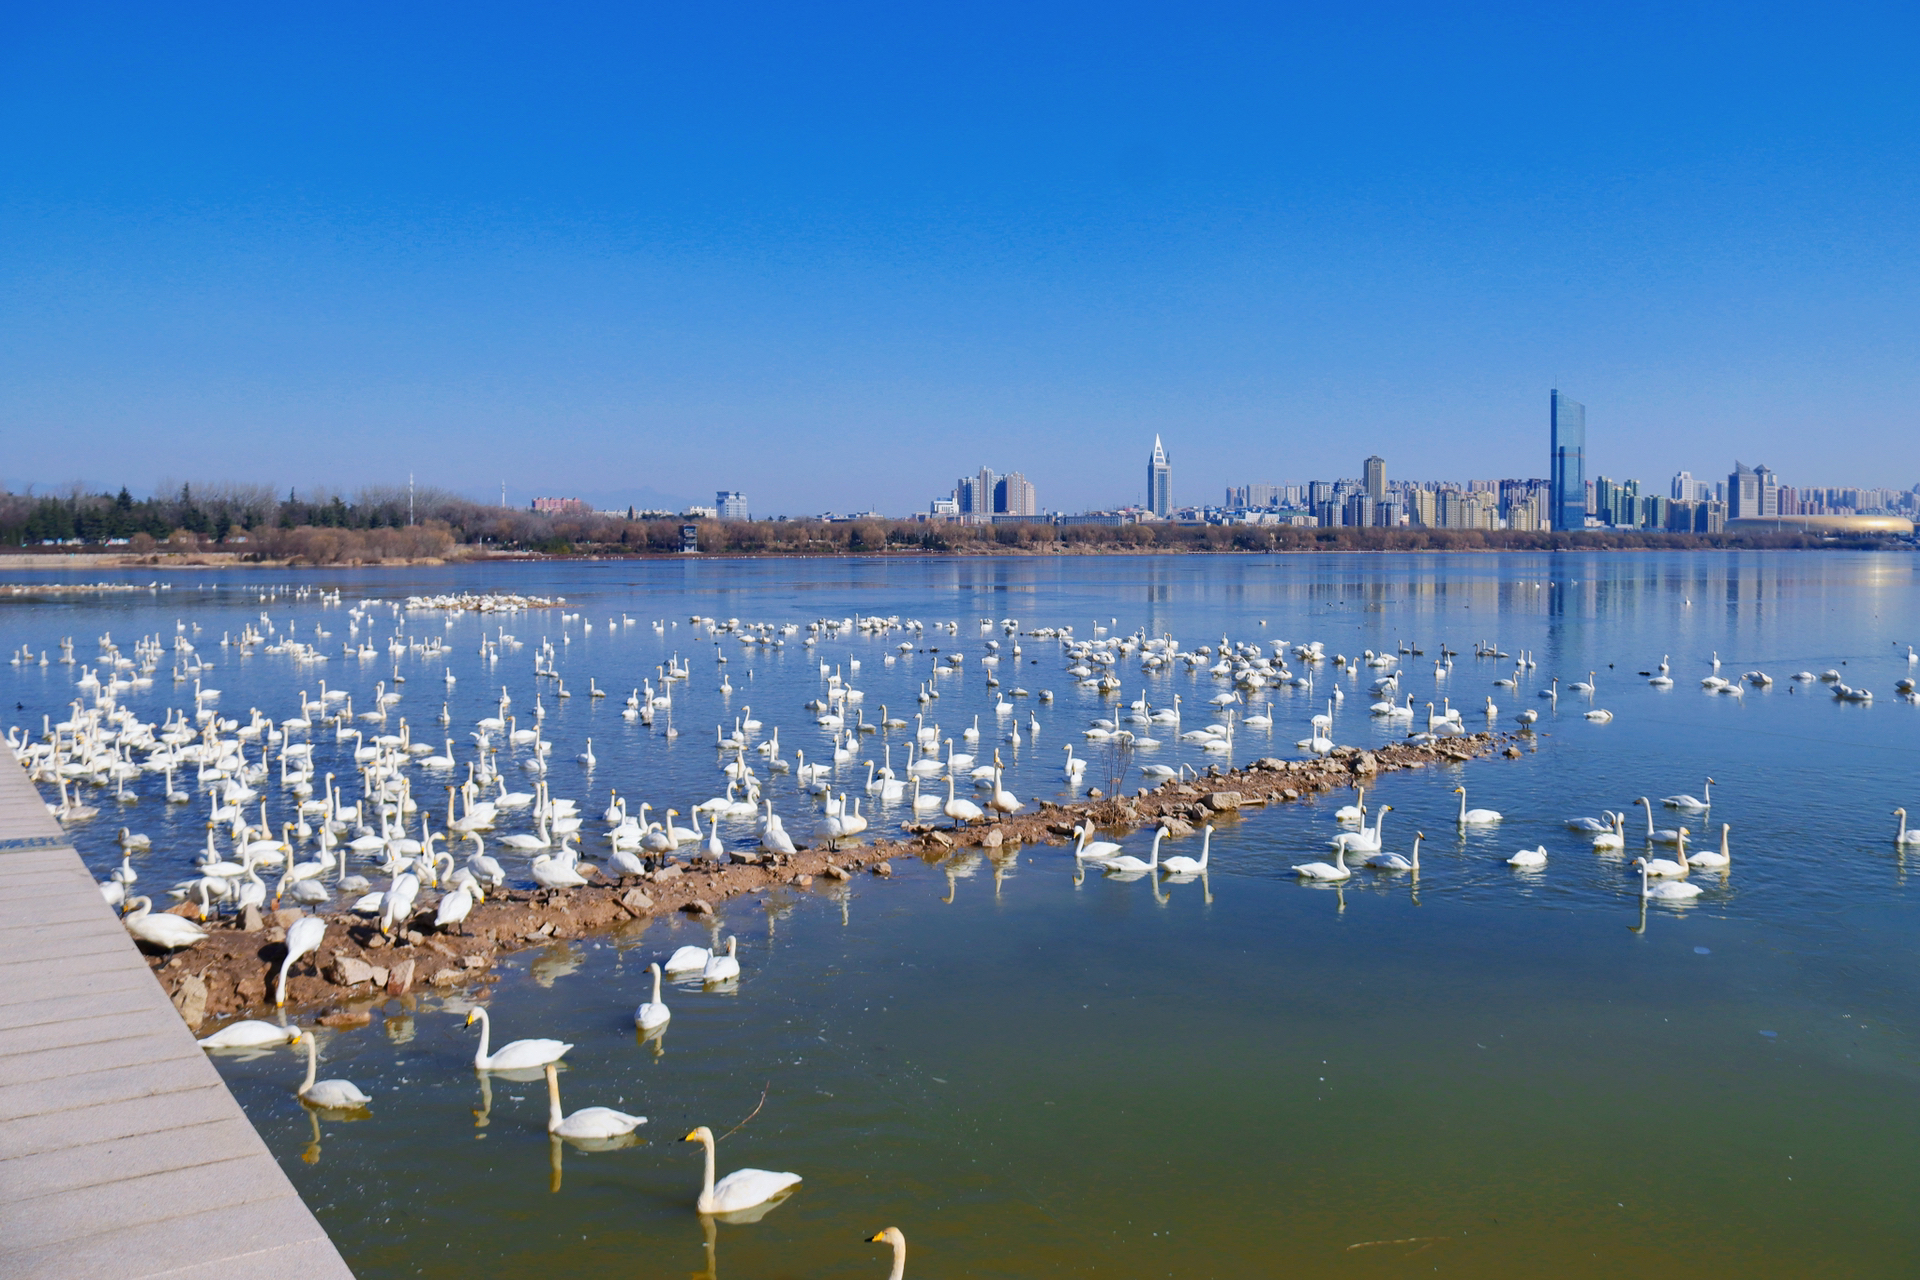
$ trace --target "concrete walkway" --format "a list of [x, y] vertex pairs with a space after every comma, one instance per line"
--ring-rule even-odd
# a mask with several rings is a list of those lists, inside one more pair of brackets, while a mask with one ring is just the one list
[[125, 1280], [137, 1277], [350, 1278], [350, 1272], [199, 1047], [11, 753], [0, 743], [0, 1277]]

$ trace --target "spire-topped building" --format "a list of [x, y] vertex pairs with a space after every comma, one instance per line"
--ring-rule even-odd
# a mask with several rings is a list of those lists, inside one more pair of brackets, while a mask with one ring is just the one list
[[1160, 437], [1156, 434], [1148, 466], [1146, 507], [1155, 515], [1162, 518], [1169, 518], [1171, 511], [1171, 471], [1170, 462]]

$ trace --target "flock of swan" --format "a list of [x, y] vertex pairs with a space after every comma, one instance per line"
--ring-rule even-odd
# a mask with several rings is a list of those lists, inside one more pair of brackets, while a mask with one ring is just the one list
[[[1044, 646], [1099, 713], [1066, 744], [1055, 785], [1070, 796], [1121, 783], [1127, 770], [1149, 784], [1200, 775], [1192, 761], [1152, 759], [1158, 747], [1197, 751], [1199, 761], [1230, 764], [1241, 740], [1275, 734], [1284, 693], [1316, 707], [1295, 747], [1307, 757], [1332, 753], [1349, 689], [1367, 701], [1367, 734], [1425, 741], [1497, 723], [1499, 705], [1457, 708], [1448, 692], [1457, 654], [1440, 645], [1424, 713], [1404, 683], [1417, 648], [1330, 654], [1324, 643], [1221, 638], [1189, 649], [1171, 635], [1022, 627], [1015, 619], [981, 619], [976, 646], [963, 653], [959, 625], [880, 616], [781, 623], [690, 617], [686, 643], [713, 646], [711, 674], [722, 700], [754, 680], [730, 667], [729, 646], [750, 661], [793, 644], [818, 668], [818, 689], [795, 728], [816, 745], [791, 754], [746, 704], [714, 726], [714, 794], [681, 810], [609, 786], [604, 807], [557, 794], [550, 717], [571, 698], [623, 700], [618, 719], [672, 744], [693, 699], [694, 662], [674, 652], [622, 696], [592, 675], [569, 690], [561, 663], [597, 622], [563, 611], [557, 632], [524, 642], [506, 629], [513, 613], [565, 603], [462, 596], [362, 602], [346, 610], [348, 636], [333, 655], [326, 615], [260, 616], [218, 640], [223, 664], [279, 657], [291, 704], [282, 715], [225, 713], [191, 622], [122, 647], [104, 634], [91, 664], [62, 641], [58, 664], [76, 668], [72, 703], [36, 737], [16, 726], [7, 739], [29, 774], [52, 791], [48, 809], [71, 826], [156, 795], [168, 806], [205, 806], [188, 874], [157, 890], [200, 917], [156, 911], [134, 859], [152, 864], [152, 837], [120, 827], [117, 866], [99, 886], [137, 940], [159, 951], [195, 946], [213, 915], [293, 902], [314, 912], [349, 910], [396, 934], [431, 907], [436, 930], [456, 930], [487, 893], [508, 884], [555, 889], [589, 883], [588, 811], [600, 808], [601, 870], [646, 876], [673, 859], [795, 852], [789, 820], [828, 848], [859, 837], [879, 817], [959, 827], [1026, 809], [1009, 775], [1043, 786], [1030, 748], [1059, 730], [1039, 717], [1056, 695], [1017, 683], [1027, 647]], [[517, 1040], [492, 1051], [487, 1011], [476, 1008], [478, 1072], [540, 1069], [547, 1079], [553, 1139], [602, 1144], [632, 1135], [646, 1119], [602, 1106], [563, 1112], [555, 1066], [572, 1046], [556, 1039]], [[1291, 868], [1304, 882], [1342, 883], [1359, 871], [1419, 876], [1422, 832], [1405, 854], [1385, 849], [1386, 804], [1369, 814], [1364, 793], [1340, 811], [1331, 856]], [[1687, 827], [1659, 828], [1645, 798], [1645, 855], [1634, 859], [1642, 900], [1682, 904], [1700, 895], [1693, 871], [1729, 872], [1729, 824], [1721, 824], [1718, 849], [1689, 850]], [[319, 1080], [314, 1032], [249, 1019], [204, 1039], [208, 1049], [303, 1045], [308, 1060], [300, 1100], [321, 1111], [366, 1107], [371, 1098], [348, 1080]], [[1214, 828], [1205, 827], [1198, 855], [1161, 858], [1162, 828], [1143, 859], [1085, 825], [1074, 830], [1073, 862], [1120, 878], [1205, 876]], [[685, 1136], [706, 1152], [699, 1212], [720, 1215], [776, 1201], [801, 1181], [795, 1174], [742, 1169], [715, 1181], [715, 1138], [702, 1126]], [[633, 1013], [642, 1032], [657, 1032], [672, 1017], [660, 990], [663, 976], [720, 985], [740, 977], [733, 940], [723, 948], [684, 947], [649, 967], [651, 993]], [[456, 745], [453, 625], [468, 614], [489, 618], [474, 655], [490, 692]], [[882, 704], [869, 720], [862, 671], [879, 641], [882, 677], [915, 701], [911, 720]], [[399, 711], [410, 686], [407, 670], [444, 688], [431, 738]], [[937, 703], [974, 670], [989, 703], [952, 729], [940, 725]], [[284, 1004], [287, 970], [318, 946], [325, 922], [315, 913], [290, 926], [275, 1001]], [[1625, 813], [1568, 820], [1603, 856], [1628, 846]], [[188, 704], [145, 722], [126, 705], [169, 677]], [[499, 664], [530, 647], [535, 691], [529, 706], [497, 678]], [[1197, 716], [1182, 693], [1151, 697], [1154, 680], [1179, 672], [1214, 683]], [[392, 666], [369, 690], [321, 674], [335, 660]], [[1762, 672], [1722, 680], [1717, 653], [1703, 690], [1731, 697], [1772, 683]], [[1470, 806], [1461, 786], [1455, 823], [1462, 832], [1498, 828], [1502, 812]], [[1565, 689], [1589, 702], [1581, 717], [1605, 724], [1596, 671]], [[599, 624], [615, 637], [644, 626], [665, 639], [681, 624], [619, 616]], [[1710, 778], [1701, 794], [1662, 797], [1662, 807], [1703, 818], [1712, 806]], [[592, 787], [603, 762], [588, 736], [570, 774]], [[1524, 651], [1494, 688], [1518, 693], [1536, 664]], [[1870, 700], [1831, 671], [1792, 680], [1827, 683], [1840, 701]], [[1521, 872], [1545, 867], [1545, 844], [1505, 859]], [[904, 1238], [892, 1228], [873, 1239], [893, 1244], [896, 1277], [904, 1270]], [[857, 639], [875, 642], [830, 660], [821, 647]], [[1562, 693], [1557, 677], [1537, 691], [1553, 711]], [[345, 607], [336, 594], [301, 592], [325, 609]], [[1901, 808], [1898, 844], [1920, 845]], [[503, 755], [528, 776], [516, 790], [503, 769]], [[22, 645], [13, 666], [48, 666]], [[1475, 658], [1508, 659], [1493, 645], [1475, 645]], [[1541, 716], [1529, 707], [1513, 719], [1530, 730]], [[1665, 657], [1649, 683], [1672, 686]], [[444, 614], [444, 636], [422, 616]], [[1918, 701], [1909, 678], [1896, 691]]]

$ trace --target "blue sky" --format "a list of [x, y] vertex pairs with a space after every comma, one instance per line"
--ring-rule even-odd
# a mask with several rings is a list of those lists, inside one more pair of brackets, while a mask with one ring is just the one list
[[1217, 500], [1225, 484], [1350, 476], [1376, 450], [1396, 477], [1544, 475], [1546, 392], [1554, 384], [1588, 405], [1591, 469], [1662, 484], [1677, 467], [1723, 476], [1737, 455], [1805, 485], [1920, 481], [1915, 11], [1909, 6], [1079, 6], [466, 6], [16, 7], [0, 56], [0, 482], [154, 484], [165, 478], [351, 485], [418, 478], [478, 495], [586, 494], [605, 502], [743, 488], [757, 513], [915, 509], [981, 464], [1026, 471], [1049, 508], [1137, 501], [1152, 435], [1166, 437], [1180, 501]]

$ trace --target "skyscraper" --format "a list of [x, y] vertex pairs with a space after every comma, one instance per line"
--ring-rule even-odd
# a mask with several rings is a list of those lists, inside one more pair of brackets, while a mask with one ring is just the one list
[[1550, 482], [1552, 491], [1550, 517], [1555, 530], [1580, 529], [1586, 525], [1586, 485], [1584, 469], [1585, 413], [1583, 405], [1564, 397], [1555, 389], [1550, 392]]
[[1171, 511], [1171, 466], [1160, 437], [1156, 435], [1148, 467], [1147, 482], [1147, 508], [1156, 516], [1167, 518]]
[[960, 478], [956, 483], [954, 494], [960, 514], [982, 516], [990, 515], [994, 512], [999, 478], [991, 468], [983, 467], [976, 475]]
[[1387, 488], [1386, 483], [1385, 460], [1377, 455], [1367, 457], [1363, 464], [1363, 481], [1365, 494], [1375, 505], [1385, 501]]
[[749, 519], [748, 503], [744, 494], [737, 491], [717, 491], [716, 508], [719, 519], [728, 520], [745, 521]]
[[1764, 465], [1751, 468], [1736, 461], [1735, 471], [1728, 478], [1727, 515], [1730, 519], [1780, 515], [1778, 477]]
[[997, 482], [993, 513], [1030, 518], [1038, 514], [1035, 487], [1018, 471], [1007, 475]]

